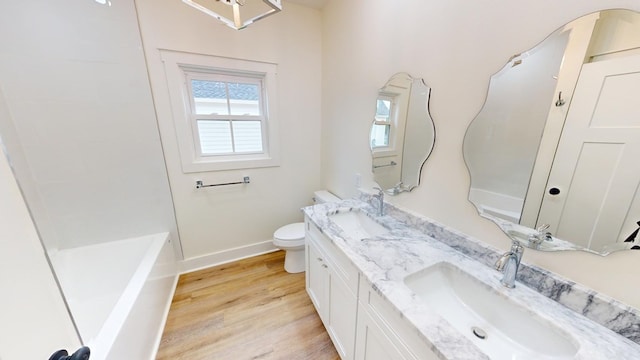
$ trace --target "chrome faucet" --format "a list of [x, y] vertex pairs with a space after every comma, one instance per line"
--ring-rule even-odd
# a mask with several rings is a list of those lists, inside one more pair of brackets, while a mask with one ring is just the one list
[[406, 185], [401, 181], [400, 181], [392, 188], [388, 190], [387, 191], [388, 194], [393, 195], [397, 195], [403, 192], [410, 192], [417, 186], [415, 185]]
[[519, 242], [514, 240], [512, 244], [511, 249], [505, 253], [499, 258], [495, 264], [495, 268], [503, 273], [503, 277], [501, 281], [501, 284], [509, 288], [515, 288], [515, 280], [524, 250], [524, 248]]
[[384, 214], [384, 192], [381, 188], [377, 187], [372, 188], [378, 191], [377, 194], [373, 195], [373, 196], [378, 202], [377, 208], [378, 212], [378, 216], [383, 216]]
[[402, 182], [399, 182], [392, 188], [386, 191], [391, 195], [397, 195], [406, 190], [403, 189], [403, 185]]
[[530, 247], [537, 249], [540, 244], [544, 241], [548, 241], [552, 240], [552, 234], [546, 230], [551, 226], [548, 224], [541, 224], [535, 231], [535, 233], [528, 236], [528, 239]]

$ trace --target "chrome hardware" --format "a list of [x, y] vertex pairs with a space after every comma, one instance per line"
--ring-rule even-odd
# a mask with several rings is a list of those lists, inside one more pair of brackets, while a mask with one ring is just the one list
[[536, 231], [540, 233], [548, 229], [551, 226], [548, 224], [543, 224], [539, 226], [536, 230]]
[[377, 187], [372, 188], [378, 191], [376, 195], [372, 195], [374, 196], [372, 197], [378, 201], [377, 208], [378, 212], [378, 216], [383, 216], [384, 214], [384, 192], [381, 188]]
[[474, 326], [471, 329], [473, 334], [478, 338], [482, 340], [486, 339], [487, 337], [487, 333], [482, 329], [478, 327]]
[[542, 224], [535, 230], [536, 232], [528, 236], [529, 247], [536, 249], [544, 241], [552, 241], [552, 236], [551, 232], [545, 231], [551, 226], [548, 224]]
[[409, 186], [404, 185], [402, 181], [398, 183], [392, 188], [385, 191], [390, 195], [397, 195], [403, 192], [411, 192], [416, 186], [417, 185]]
[[396, 195], [404, 191], [408, 191], [409, 190], [405, 190], [403, 185], [402, 181], [400, 181], [391, 189], [387, 190], [387, 192], [391, 195]]
[[515, 288], [515, 281], [517, 273], [524, 250], [524, 247], [517, 241], [513, 241], [510, 251], [505, 253], [496, 261], [495, 265], [495, 269], [503, 273], [503, 277], [501, 280], [501, 284], [509, 288]]
[[243, 176], [243, 181], [237, 182], [224, 183], [214, 184], [204, 184], [202, 180], [197, 180], [196, 183], [196, 189], [198, 189], [206, 187], [227, 186], [227, 185], [248, 184], [250, 183], [250, 177], [248, 176]]
[[380, 165], [372, 165], [372, 169], [382, 168], [383, 167], [395, 166], [398, 164], [394, 161], [390, 161], [388, 164]]
[[566, 100], [562, 99], [562, 92], [560, 91], [558, 96], [558, 100], [555, 102], [555, 106], [557, 107], [561, 107], [561, 106], [565, 105], [565, 101]]

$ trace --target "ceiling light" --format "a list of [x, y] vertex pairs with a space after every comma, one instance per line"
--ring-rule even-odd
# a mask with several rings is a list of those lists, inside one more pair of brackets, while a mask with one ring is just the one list
[[181, 0], [185, 3], [211, 16], [216, 18], [233, 29], [240, 30], [257, 21], [282, 10], [281, 0]]

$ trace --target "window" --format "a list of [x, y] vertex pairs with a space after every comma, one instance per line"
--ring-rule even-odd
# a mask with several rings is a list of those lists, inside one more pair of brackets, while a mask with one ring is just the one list
[[244, 77], [188, 72], [187, 76], [190, 93], [191, 107], [191, 119], [196, 128], [198, 150], [202, 156], [213, 156], [227, 154], [263, 153], [263, 124], [266, 120], [263, 109], [262, 92], [262, 79]]
[[275, 115], [275, 83], [276, 65], [265, 63], [200, 55], [162, 51], [173, 110], [174, 123], [184, 172], [209, 171], [274, 166], [278, 166], [277, 127], [277, 119]]
[[393, 102], [392, 97], [380, 95], [377, 100], [376, 105], [376, 113], [370, 136], [371, 146], [372, 149], [378, 148], [389, 147], [390, 143], [390, 135], [392, 126]]

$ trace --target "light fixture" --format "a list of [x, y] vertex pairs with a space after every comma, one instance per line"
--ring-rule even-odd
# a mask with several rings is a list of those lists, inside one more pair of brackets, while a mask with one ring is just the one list
[[181, 0], [185, 3], [211, 16], [216, 18], [233, 29], [240, 30], [257, 21], [282, 10], [282, 0]]

